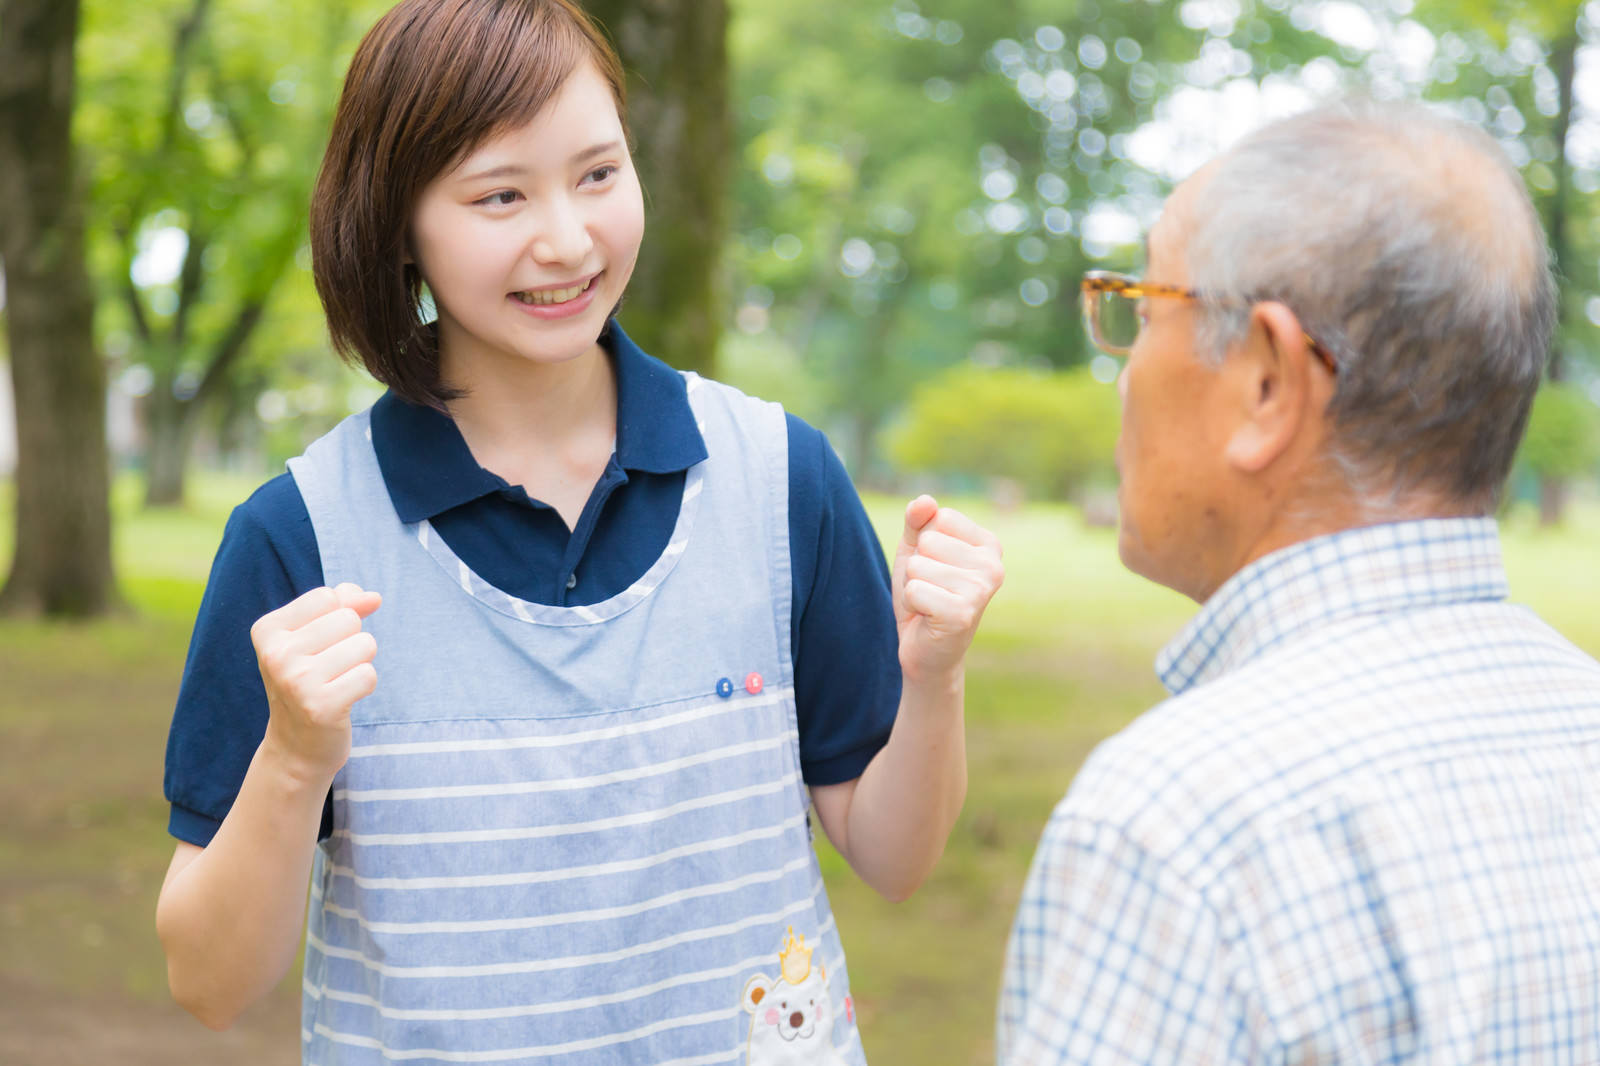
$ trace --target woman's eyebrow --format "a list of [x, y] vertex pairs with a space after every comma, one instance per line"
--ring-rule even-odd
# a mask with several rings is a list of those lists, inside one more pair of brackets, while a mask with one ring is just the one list
[[614, 140], [592, 146], [580, 152], [572, 158], [572, 162], [577, 163], [585, 162], [593, 158], [619, 151], [622, 147], [622, 142]]
[[[497, 165], [463, 176], [460, 180], [467, 182], [472, 182], [503, 177], [516, 177], [525, 176], [528, 172], [527, 168], [519, 164], [506, 163]], [[611, 141], [586, 148], [572, 157], [572, 163], [581, 163], [593, 158], [615, 152], [621, 148], [621, 141]]]
[[511, 176], [524, 176], [527, 172], [526, 168], [516, 164], [501, 164], [472, 174], [463, 176], [460, 180], [468, 182]]

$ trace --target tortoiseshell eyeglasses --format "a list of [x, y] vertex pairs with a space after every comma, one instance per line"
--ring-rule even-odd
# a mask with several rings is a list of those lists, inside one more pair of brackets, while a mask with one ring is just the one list
[[[1143, 323], [1139, 304], [1151, 297], [1166, 297], [1194, 300], [1202, 299], [1202, 293], [1190, 288], [1146, 282], [1132, 276], [1098, 270], [1085, 273], [1081, 285], [1084, 322], [1093, 343], [1108, 354], [1121, 357], [1128, 355], [1138, 338]], [[1304, 337], [1309, 348], [1332, 373], [1338, 373], [1337, 363], [1328, 349], [1307, 333]]]

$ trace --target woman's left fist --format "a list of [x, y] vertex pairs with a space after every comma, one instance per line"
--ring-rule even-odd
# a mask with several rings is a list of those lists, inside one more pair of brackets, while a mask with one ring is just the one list
[[940, 508], [932, 497], [923, 495], [907, 504], [904, 528], [895, 555], [892, 576], [893, 601], [899, 630], [899, 659], [907, 681], [930, 681], [959, 670], [985, 608], [1004, 580], [1001, 546], [996, 536], [953, 508]]

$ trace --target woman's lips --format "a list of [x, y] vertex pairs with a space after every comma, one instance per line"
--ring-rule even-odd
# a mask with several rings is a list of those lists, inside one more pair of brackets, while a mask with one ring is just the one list
[[558, 319], [582, 313], [593, 301], [597, 287], [596, 283], [601, 275], [597, 273], [585, 282], [565, 288], [512, 293], [508, 297], [517, 308], [537, 318]]

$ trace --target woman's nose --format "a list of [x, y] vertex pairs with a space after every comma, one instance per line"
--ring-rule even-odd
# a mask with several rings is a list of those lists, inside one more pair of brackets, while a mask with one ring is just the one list
[[562, 265], [576, 265], [586, 260], [593, 245], [584, 217], [571, 203], [563, 200], [550, 205], [547, 211], [541, 213], [541, 225], [534, 236], [530, 252], [538, 262]]

